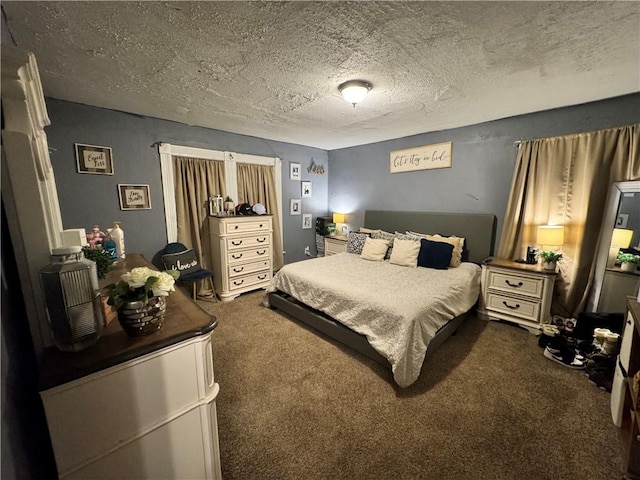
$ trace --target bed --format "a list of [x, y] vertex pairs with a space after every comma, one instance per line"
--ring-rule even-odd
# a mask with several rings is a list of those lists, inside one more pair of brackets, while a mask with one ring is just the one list
[[414, 268], [396, 265], [388, 261], [367, 261], [352, 253], [345, 253], [288, 264], [275, 275], [265, 293], [264, 304], [279, 309], [305, 324], [354, 349], [392, 370], [394, 381], [401, 387], [409, 386], [418, 378], [424, 360], [456, 330], [476, 304], [480, 291], [480, 262], [492, 254], [496, 225], [495, 216], [486, 214], [457, 214], [418, 212], [397, 212], [370, 210], [365, 212], [365, 227], [394, 232], [412, 231], [464, 237], [466, 248], [460, 266], [441, 270], [420, 267]]

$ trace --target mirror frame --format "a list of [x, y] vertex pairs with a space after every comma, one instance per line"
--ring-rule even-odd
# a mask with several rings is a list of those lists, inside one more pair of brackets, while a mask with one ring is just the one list
[[606, 269], [612, 235], [615, 224], [622, 195], [626, 193], [640, 193], [640, 181], [614, 182], [610, 188], [604, 213], [598, 243], [598, 250], [597, 254], [593, 285], [589, 299], [586, 306], [586, 311], [592, 312], [596, 312], [600, 301], [600, 297]]

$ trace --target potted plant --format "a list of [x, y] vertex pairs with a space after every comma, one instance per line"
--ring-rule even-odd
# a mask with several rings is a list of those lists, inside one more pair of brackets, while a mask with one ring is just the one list
[[640, 255], [633, 254], [629, 253], [624, 253], [620, 252], [617, 256], [617, 260], [621, 262], [621, 271], [634, 272], [640, 262]]
[[225, 209], [230, 215], [233, 211], [235, 206], [234, 202], [231, 198], [230, 196], [226, 196], [225, 201]]
[[113, 261], [110, 256], [106, 251], [101, 248], [93, 248], [86, 246], [82, 248], [82, 250], [84, 257], [96, 263], [97, 271], [97, 275], [99, 279], [103, 279], [106, 275], [111, 267]]
[[161, 328], [166, 308], [166, 297], [175, 289], [174, 284], [179, 275], [179, 271], [167, 270], [162, 272], [145, 267], [137, 267], [122, 275], [120, 281], [107, 286], [108, 299], [107, 303], [117, 312], [119, 321], [123, 329], [129, 336], [138, 336], [150, 334]]
[[542, 251], [538, 253], [539, 258], [541, 258], [543, 263], [543, 268], [547, 270], [555, 270], [557, 266], [557, 262], [561, 260], [564, 254], [558, 252], [550, 251]]

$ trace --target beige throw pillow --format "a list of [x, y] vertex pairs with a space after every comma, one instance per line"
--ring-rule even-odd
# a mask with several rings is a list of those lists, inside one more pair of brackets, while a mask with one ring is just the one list
[[360, 257], [366, 260], [379, 261], [384, 260], [385, 255], [387, 251], [389, 244], [388, 240], [380, 239], [367, 238], [361, 253]]
[[406, 239], [406, 240], [394, 238], [393, 248], [390, 259], [390, 263], [402, 266], [417, 267], [417, 262], [421, 244], [419, 240], [414, 240]]
[[449, 267], [457, 267], [461, 264], [462, 258], [462, 252], [465, 238], [460, 237], [451, 236], [449, 237], [444, 237], [440, 235], [436, 234], [437, 235], [425, 235], [426, 239], [432, 241], [436, 241], [448, 243], [454, 246], [452, 253], [451, 261]]

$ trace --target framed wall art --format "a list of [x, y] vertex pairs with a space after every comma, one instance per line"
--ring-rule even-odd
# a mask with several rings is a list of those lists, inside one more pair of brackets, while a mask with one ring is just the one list
[[301, 180], [301, 164], [299, 163], [295, 163], [291, 162], [290, 165], [290, 180]]
[[78, 173], [109, 175], [114, 175], [112, 151], [110, 147], [99, 146], [75, 143], [75, 148], [77, 168]]
[[290, 215], [301, 215], [301, 199], [291, 199], [290, 202]]
[[303, 198], [307, 198], [312, 197], [312, 182], [310, 181], [305, 181], [301, 182], [301, 195]]
[[121, 210], [128, 210], [151, 209], [149, 185], [118, 184], [118, 191]]
[[311, 229], [312, 227], [312, 214], [303, 214], [302, 217], [302, 229]]
[[421, 170], [445, 168], [450, 168], [452, 163], [452, 142], [444, 142], [442, 143], [434, 144], [394, 151], [390, 151], [390, 173], [400, 173]]

